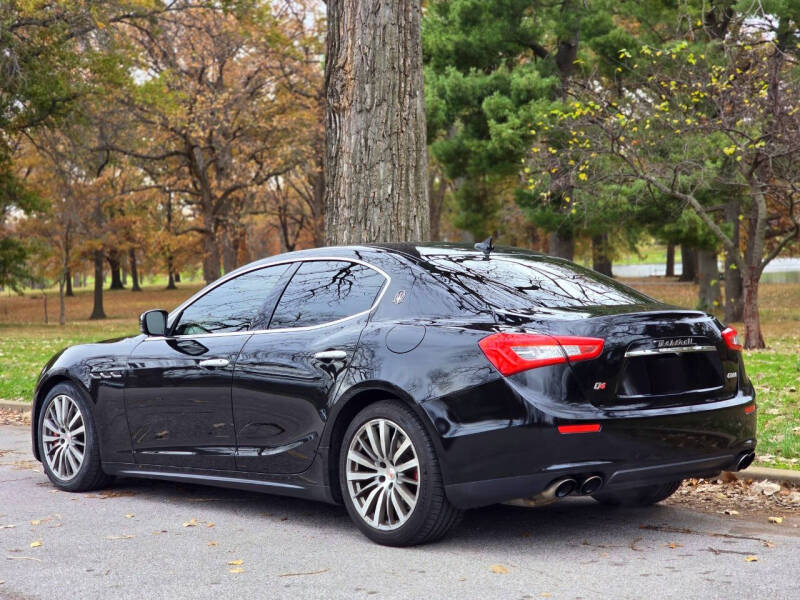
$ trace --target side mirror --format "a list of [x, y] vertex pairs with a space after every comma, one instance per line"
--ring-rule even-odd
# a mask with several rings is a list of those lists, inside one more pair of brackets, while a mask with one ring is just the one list
[[139, 319], [141, 332], [149, 336], [164, 336], [166, 333], [167, 318], [168, 314], [166, 310], [150, 310], [141, 314]]

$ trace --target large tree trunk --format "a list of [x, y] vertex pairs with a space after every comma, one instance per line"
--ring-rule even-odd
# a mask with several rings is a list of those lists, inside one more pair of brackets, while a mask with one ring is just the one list
[[113, 290], [120, 289], [124, 289], [124, 285], [121, 276], [121, 262], [119, 250], [113, 249], [109, 251], [107, 259], [110, 267], [111, 282], [109, 289]]
[[712, 312], [719, 308], [721, 299], [719, 273], [716, 251], [706, 250], [697, 250], [697, 257], [699, 283], [698, 300], [698, 308], [703, 311]]
[[674, 272], [675, 260], [675, 248], [674, 244], [667, 244], [666, 253], [666, 270], [665, 277], [674, 277], [675, 271]]
[[680, 277], [680, 281], [687, 282], [694, 282], [697, 278], [697, 250], [688, 246], [687, 244], [681, 244], [682, 269], [682, 273]]
[[574, 237], [570, 234], [562, 234], [558, 232], [552, 232], [549, 237], [549, 248], [548, 253], [553, 256], [564, 258], [568, 260], [572, 260], [574, 256], [575, 242]]
[[609, 256], [609, 245], [608, 234], [605, 233], [592, 238], [592, 254], [593, 270], [608, 276], [612, 277], [612, 262]]
[[94, 251], [94, 301], [92, 313], [89, 318], [93, 320], [96, 319], [106, 319], [103, 306], [103, 271], [104, 255], [103, 250], [99, 249]]
[[132, 246], [129, 250], [129, 259], [130, 269], [132, 284], [131, 291], [136, 292], [141, 291], [138, 272], [138, 264], [135, 250]]
[[67, 269], [64, 276], [65, 282], [66, 287], [65, 296], [70, 297], [74, 297], [73, 284], [73, 276], [71, 270]]
[[364, 242], [425, 240], [430, 238], [421, 37], [421, 0], [328, 0], [327, 54], [325, 64], [326, 101], [326, 239], [329, 244], [344, 244]]
[[[725, 285], [725, 311], [724, 318], [726, 323], [743, 321], [743, 293], [742, 274], [736, 265], [735, 260], [730, 251], [726, 251], [724, 267]], [[725, 207], [725, 220], [733, 226], [731, 240], [736, 248], [739, 248], [740, 239], [739, 224], [740, 201], [736, 199], [727, 203]]]
[[745, 328], [745, 338], [744, 347], [748, 349], [759, 348], [765, 348], [765, 343], [761, 330], [758, 300], [760, 273], [757, 268], [750, 268], [748, 273], [743, 279], [744, 294], [743, 311], [743, 316]]

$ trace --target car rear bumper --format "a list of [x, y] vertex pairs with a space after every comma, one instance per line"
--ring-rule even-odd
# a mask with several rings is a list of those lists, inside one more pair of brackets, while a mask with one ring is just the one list
[[636, 418], [596, 418], [591, 421], [602, 425], [599, 432], [561, 435], [557, 427], [561, 421], [533, 412], [529, 423], [510, 423], [483, 431], [473, 428], [460, 435], [442, 438], [442, 464], [446, 493], [453, 504], [462, 508], [475, 507], [538, 494], [560, 479], [573, 478], [580, 482], [593, 475], [603, 478], [602, 491], [610, 491], [696, 477], [713, 477], [723, 470], [735, 470], [741, 458], [756, 448], [756, 411], [744, 409], [753, 406], [753, 396], [740, 393], [720, 406], [687, 407], [686, 412]]
[[446, 485], [446, 493], [451, 503], [460, 508], [473, 508], [515, 499], [534, 496], [555, 482], [567, 478], [574, 478], [579, 484], [591, 475], [598, 475], [603, 478], [603, 485], [598, 491], [610, 491], [680, 480], [692, 477], [714, 477], [723, 470], [733, 469], [746, 451], [740, 453], [708, 457], [691, 460], [642, 466], [632, 466], [611, 471], [608, 478], [593, 460], [583, 465], [576, 464], [564, 469], [542, 472], [526, 475], [485, 480]]

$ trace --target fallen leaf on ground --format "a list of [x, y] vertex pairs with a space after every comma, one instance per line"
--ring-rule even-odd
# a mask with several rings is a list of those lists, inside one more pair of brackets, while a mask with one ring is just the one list
[[124, 534], [122, 535], [111, 535], [107, 536], [107, 539], [112, 540], [132, 539], [136, 536], [128, 534]]
[[745, 558], [746, 562], [754, 562], [758, 561], [758, 557], [754, 555], [750, 555]]
[[36, 548], [42, 546], [42, 542], [37, 540], [37, 541], [32, 542], [30, 545], [31, 548]]
[[192, 527], [197, 526], [198, 522], [194, 517], [190, 521], [182, 523], [183, 527]]
[[37, 519], [35, 520], [31, 520], [30, 522], [32, 526], [37, 526], [41, 524], [41, 520]]
[[208, 544], [208, 546], [217, 546], [218, 544], [218, 542], [214, 541], [209, 541]]
[[9, 529], [14, 528], [17, 526], [13, 524], [9, 524], [7, 525], [0, 525], [0, 529]]
[[126, 514], [125, 517], [129, 519], [134, 518], [135, 515], [133, 514]]
[[669, 549], [674, 549], [683, 546], [679, 543], [675, 542], [671, 542], [665, 546], [671, 548]]
[[205, 525], [209, 528], [213, 528], [215, 525], [215, 523], [211, 522], [209, 522]]
[[771, 516], [767, 518], [769, 522], [775, 524], [780, 524], [784, 521], [782, 517], [775, 516]]
[[230, 568], [228, 572], [236, 574], [240, 573], [244, 573], [244, 569], [240, 567]]
[[233, 560], [228, 562], [228, 565], [241, 565], [243, 564], [243, 560], [241, 559], [236, 559], [238, 560]]
[[737, 515], [740, 513], [736, 510], [731, 509], [727, 509], [722, 512], [726, 515]]
[[491, 565], [489, 570], [493, 573], [498, 574], [506, 574], [509, 572], [507, 568], [505, 566], [497, 564], [498, 565]]

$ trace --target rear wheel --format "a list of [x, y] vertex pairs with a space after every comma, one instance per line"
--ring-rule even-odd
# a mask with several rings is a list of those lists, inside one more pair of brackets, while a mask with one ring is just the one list
[[103, 473], [100, 457], [98, 438], [91, 411], [80, 390], [70, 383], [62, 383], [55, 386], [48, 394], [41, 408], [38, 420], [38, 435], [39, 451], [46, 474], [55, 486], [65, 491], [80, 492], [99, 488], [108, 484], [113, 478]]
[[444, 536], [457, 521], [461, 514], [446, 498], [439, 465], [432, 443], [419, 418], [406, 406], [400, 402], [387, 400], [370, 405], [357, 415], [346, 430], [341, 446], [339, 468], [341, 489], [346, 508], [352, 520], [365, 535], [377, 543], [394, 546], [410, 546], [434, 541]]
[[603, 504], [617, 506], [648, 506], [664, 500], [673, 494], [681, 485], [682, 481], [674, 481], [662, 484], [633, 488], [616, 492], [597, 493], [592, 496], [595, 500]]

